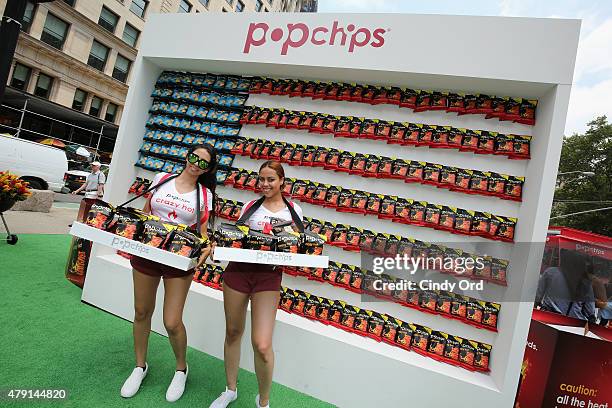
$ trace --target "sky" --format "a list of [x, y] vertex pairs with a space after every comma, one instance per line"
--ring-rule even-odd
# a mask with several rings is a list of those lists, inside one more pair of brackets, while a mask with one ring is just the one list
[[587, 128], [587, 123], [598, 116], [605, 115], [612, 120], [612, 0], [390, 0], [319, 0], [319, 12], [391, 12], [425, 14], [447, 14], [528, 17], [577, 18], [582, 20], [581, 32], [570, 102], [565, 131], [566, 135], [584, 132]]

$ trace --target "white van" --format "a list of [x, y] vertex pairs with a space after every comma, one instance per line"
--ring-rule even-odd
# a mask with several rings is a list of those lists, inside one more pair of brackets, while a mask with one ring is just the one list
[[29, 182], [31, 188], [45, 190], [49, 189], [57, 192], [61, 192], [64, 185], [64, 175], [68, 168], [68, 163], [66, 155], [64, 151], [60, 149], [38, 143], [16, 138], [7, 134], [0, 134], [0, 171], [9, 171]]

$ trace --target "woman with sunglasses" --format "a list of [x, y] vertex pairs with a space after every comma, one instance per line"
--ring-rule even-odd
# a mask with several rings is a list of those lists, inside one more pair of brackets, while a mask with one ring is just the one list
[[[226, 389], [210, 406], [210, 408], [224, 408], [237, 399], [237, 380], [239, 368], [241, 340], [244, 330], [248, 302], [251, 301], [251, 340], [254, 352], [255, 368], [258, 381], [259, 393], [256, 398], [257, 408], [269, 408], [269, 402], [274, 362], [272, 343], [273, 332], [280, 295], [282, 273], [272, 265], [230, 262], [225, 270], [223, 289], [226, 324], [226, 333], [224, 347], [224, 360], [227, 384]], [[288, 201], [281, 194], [285, 180], [284, 170], [281, 164], [275, 161], [265, 161], [260, 168], [258, 185], [263, 197], [245, 204], [241, 212], [239, 221], [256, 231], [270, 232], [272, 222], [285, 221], [302, 226], [302, 210], [298, 205]]]
[[[157, 290], [162, 277], [164, 284], [163, 320], [176, 360], [176, 370], [166, 394], [167, 401], [172, 402], [178, 400], [183, 394], [188, 373], [186, 358], [187, 337], [182, 318], [185, 302], [194, 273], [194, 269], [186, 271], [174, 268], [138, 257], [134, 257], [130, 260], [133, 270], [134, 298], [135, 311], [133, 331], [136, 366], [123, 385], [121, 392], [122, 397], [129, 398], [136, 394], [149, 369], [147, 362], [148, 339], [151, 327], [151, 320], [155, 307]], [[163, 221], [197, 227], [197, 214], [201, 214], [200, 231], [203, 237], [207, 236], [207, 222], [214, 223], [215, 195], [217, 159], [215, 149], [208, 145], [198, 145], [189, 150], [185, 168], [178, 176], [165, 173], [157, 174], [151, 185], [156, 186], [144, 207], [144, 211], [158, 217]], [[210, 253], [210, 245], [203, 250], [197, 266], [204, 262]], [[200, 202], [200, 211], [196, 209]]]

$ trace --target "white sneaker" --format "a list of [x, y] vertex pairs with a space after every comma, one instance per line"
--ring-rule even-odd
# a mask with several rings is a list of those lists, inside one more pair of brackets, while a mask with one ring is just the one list
[[237, 399], [237, 390], [235, 391], [229, 390], [226, 386], [226, 390], [214, 401], [212, 403], [209, 408], [226, 408], [226, 407]]
[[181, 371], [176, 371], [172, 380], [167, 390], [166, 395], [166, 400], [169, 402], [174, 402], [181, 398], [184, 392], [188, 373], [188, 365], [185, 372]]
[[134, 396], [138, 391], [144, 378], [145, 378], [148, 372], [148, 364], [145, 364], [145, 368], [144, 370], [140, 367], [135, 367], [131, 374], [126, 380], [123, 385], [121, 389], [121, 396], [125, 398], [129, 398]]
[[259, 393], [256, 397], [256, 404], [257, 408], [270, 408], [269, 402], [267, 406], [261, 406], [260, 403], [260, 398]]

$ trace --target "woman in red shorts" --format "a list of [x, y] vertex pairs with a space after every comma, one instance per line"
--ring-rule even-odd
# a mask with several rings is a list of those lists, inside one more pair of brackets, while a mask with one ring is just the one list
[[[148, 341], [151, 325], [151, 320], [155, 307], [157, 290], [162, 277], [164, 284], [163, 322], [176, 358], [176, 370], [166, 394], [166, 399], [171, 402], [179, 399], [183, 395], [188, 372], [186, 357], [187, 338], [182, 316], [187, 294], [194, 274], [194, 269], [186, 271], [174, 268], [138, 257], [132, 257], [131, 264], [133, 269], [134, 301], [135, 312], [133, 330], [136, 367], [122, 386], [121, 395], [126, 398], [135, 395], [148, 371], [147, 356]], [[163, 221], [187, 225], [197, 228], [198, 222], [196, 215], [200, 214], [200, 231], [203, 237], [207, 235], [207, 226], [209, 219], [214, 218], [217, 157], [214, 148], [208, 145], [197, 145], [188, 152], [185, 169], [178, 175], [163, 173], [157, 174], [152, 183], [155, 187], [143, 210], [158, 217]], [[204, 249], [198, 265], [202, 264], [210, 253], [210, 246]]]
[[[239, 367], [241, 340], [244, 331], [248, 301], [251, 300], [251, 339], [254, 352], [255, 371], [258, 379], [259, 391], [256, 400], [257, 406], [264, 408], [269, 406], [269, 401], [274, 361], [274, 354], [272, 348], [272, 339], [277, 309], [279, 304], [282, 273], [273, 266], [261, 264], [230, 262], [225, 270], [223, 288], [226, 323], [226, 334], [224, 346], [224, 360], [227, 384], [226, 389], [210, 406], [210, 408], [224, 408], [237, 399], [237, 379]], [[259, 171], [258, 187], [263, 195], [261, 199], [247, 203], [242, 209], [239, 222], [243, 222], [254, 230], [266, 232], [270, 230], [272, 218], [293, 222], [302, 226], [302, 210], [298, 205], [287, 201], [281, 193], [285, 179], [283, 167], [278, 161], [265, 161]]]

